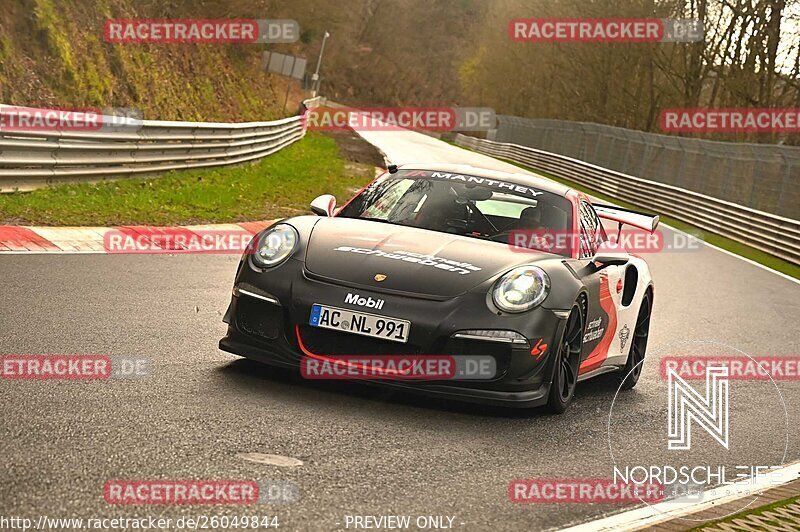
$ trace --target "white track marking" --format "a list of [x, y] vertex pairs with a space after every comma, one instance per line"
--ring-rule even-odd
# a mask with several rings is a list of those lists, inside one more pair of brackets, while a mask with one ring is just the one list
[[700, 241], [706, 246], [726, 254], [744, 261], [750, 264], [782, 277], [797, 284], [800, 284], [800, 280], [792, 277], [782, 272], [773, 269], [767, 266], [732, 252], [709, 243], [690, 234], [686, 233], [667, 224], [661, 222], [661, 225], [668, 227], [674, 231], [683, 234]]
[[[745, 494], [736, 493], [726, 496], [723, 488], [705, 490], [702, 502], [691, 501], [687, 502], [671, 502], [667, 501], [634, 509], [589, 522], [562, 529], [562, 532], [636, 531], [679, 518], [683, 518], [682, 524], [689, 528], [701, 524], [691, 519], [691, 515], [723, 504], [750, 497], [757, 493], [797, 480], [800, 476], [800, 461], [764, 475], [754, 482], [750, 479], [744, 479], [733, 484], [731, 489], [738, 491], [735, 487], [745, 490]], [[751, 509], [757, 507], [757, 501], [747, 506]]]

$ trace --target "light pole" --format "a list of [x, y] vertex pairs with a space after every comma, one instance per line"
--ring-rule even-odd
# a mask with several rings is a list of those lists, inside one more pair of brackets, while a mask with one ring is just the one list
[[322, 42], [321, 49], [319, 54], [315, 72], [312, 77], [313, 88], [312, 97], [316, 97], [319, 86], [319, 73], [320, 69], [326, 41], [330, 34], [328, 31], [325, 31]]

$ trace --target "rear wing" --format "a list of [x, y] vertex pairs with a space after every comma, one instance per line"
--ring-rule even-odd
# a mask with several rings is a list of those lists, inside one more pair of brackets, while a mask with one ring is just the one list
[[628, 225], [653, 233], [656, 229], [659, 223], [659, 216], [647, 214], [618, 207], [606, 205], [592, 205], [600, 218], [617, 222], [620, 225]]

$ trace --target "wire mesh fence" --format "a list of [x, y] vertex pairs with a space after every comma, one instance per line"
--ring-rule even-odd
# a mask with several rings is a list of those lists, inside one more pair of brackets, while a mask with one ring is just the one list
[[800, 219], [800, 148], [788, 146], [721, 142], [649, 133], [599, 124], [545, 119], [530, 119], [498, 114], [498, 128], [487, 136], [489, 140], [517, 144], [567, 156], [630, 175], [683, 188], [792, 219]]
[[698, 228], [729, 238], [774, 255], [795, 264], [800, 265], [800, 221], [780, 216], [690, 190], [612, 170], [563, 155], [511, 143], [498, 142], [457, 134], [454, 139], [456, 144], [495, 157], [512, 161], [538, 171], [542, 171], [583, 186], [597, 193], [603, 194], [615, 200], [625, 201], [640, 208], [688, 222]]

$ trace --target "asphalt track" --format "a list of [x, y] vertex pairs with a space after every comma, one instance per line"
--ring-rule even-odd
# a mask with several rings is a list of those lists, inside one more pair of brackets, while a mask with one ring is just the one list
[[[0, 354], [101, 354], [149, 359], [153, 375], [139, 379], [85, 382], [0, 380], [0, 516], [82, 517], [278, 514], [282, 530], [343, 530], [346, 515], [453, 515], [455, 530], [544, 530], [584, 521], [621, 509], [613, 505], [513, 505], [507, 497], [508, 482], [518, 478], [609, 478], [612, 466], [606, 443], [609, 406], [617, 390], [605, 380], [581, 382], [575, 402], [564, 416], [501, 411], [427, 399], [346, 382], [308, 382], [288, 372], [267, 368], [218, 351], [217, 342], [226, 329], [222, 322], [238, 257], [218, 255], [0, 255]], [[663, 252], [648, 256], [657, 288], [649, 352], [666, 353], [676, 341], [717, 340], [754, 356], [800, 355], [797, 332], [800, 319], [799, 284], [707, 246], [695, 251]], [[298, 483], [302, 500], [288, 505], [228, 506], [109, 506], [103, 499], [103, 484], [110, 479], [155, 479], [287, 479]], [[652, 354], [636, 389], [619, 397], [615, 409], [618, 453], [642, 450], [643, 434], [664, 431], [666, 422], [660, 410], [658, 354]], [[364, 132], [394, 162], [458, 162], [508, 170], [511, 166], [411, 132]], [[736, 430], [755, 455], [785, 440], [773, 421], [783, 417], [758, 383], [741, 383], [740, 394], [751, 402]], [[800, 460], [800, 383], [778, 382], [790, 416], [786, 463]], [[276, 454], [302, 459], [304, 465], [291, 468], [251, 463], [236, 456], [248, 452]]]

